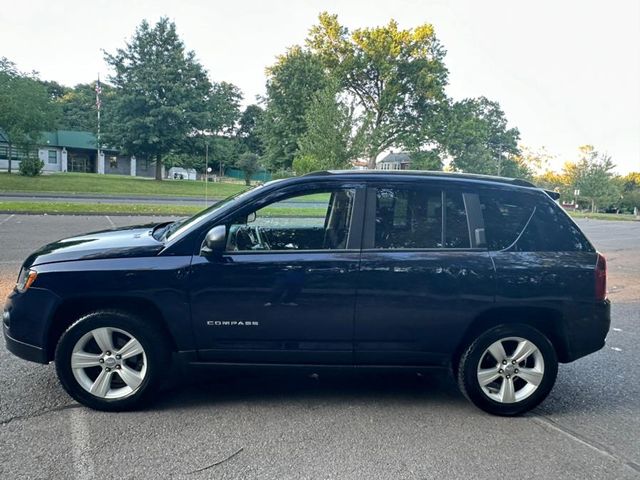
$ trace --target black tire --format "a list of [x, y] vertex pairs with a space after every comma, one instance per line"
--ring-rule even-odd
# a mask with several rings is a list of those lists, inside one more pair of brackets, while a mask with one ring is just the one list
[[[55, 364], [58, 377], [66, 392], [78, 402], [93, 409], [105, 411], [124, 411], [138, 408], [150, 400], [153, 394], [160, 386], [170, 365], [171, 349], [164, 333], [160, 330], [151, 328], [148, 322], [130, 313], [119, 311], [102, 310], [85, 315], [74, 323], [63, 333], [58, 342], [55, 353]], [[142, 347], [146, 361], [141, 360], [143, 355], [132, 357], [145, 366], [142, 382], [123, 398], [105, 398], [92, 394], [79, 383], [71, 366], [71, 356], [76, 345], [83, 337], [96, 329], [106, 327], [125, 332], [137, 340]], [[115, 376], [115, 369], [108, 378], [116, 376], [116, 382], [124, 380], [120, 375]], [[92, 372], [96, 370], [100, 373], [105, 364], [98, 367], [92, 367]], [[111, 338], [115, 342], [121, 334], [117, 332]], [[108, 383], [113, 386], [113, 380]], [[114, 351], [118, 348], [114, 344]]]
[[[458, 385], [463, 394], [477, 407], [489, 413], [502, 416], [512, 416], [519, 415], [534, 408], [542, 402], [550, 392], [555, 382], [557, 376], [558, 364], [555, 350], [548, 338], [535, 328], [522, 324], [504, 324], [490, 329], [479, 336], [465, 350], [458, 365], [457, 374]], [[503, 403], [490, 397], [481, 386], [478, 377], [478, 369], [481, 361], [492, 361], [493, 356], [486, 357], [485, 352], [494, 342], [512, 337], [517, 337], [525, 339], [534, 344], [542, 356], [544, 364], [544, 372], [541, 380], [536, 389], [525, 398], [511, 403]], [[501, 384], [505, 379], [501, 378], [496, 381]], [[517, 375], [513, 375], [515, 383]], [[511, 342], [506, 342], [507, 346]]]

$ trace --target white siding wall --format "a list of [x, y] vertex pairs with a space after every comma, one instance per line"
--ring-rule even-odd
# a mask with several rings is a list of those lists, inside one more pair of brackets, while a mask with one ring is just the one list
[[[44, 164], [43, 171], [61, 171], [61, 149], [54, 148], [48, 147], [50, 148], [43, 148], [39, 149], [38, 154], [39, 158]], [[54, 153], [55, 151], [55, 159], [54, 157]]]

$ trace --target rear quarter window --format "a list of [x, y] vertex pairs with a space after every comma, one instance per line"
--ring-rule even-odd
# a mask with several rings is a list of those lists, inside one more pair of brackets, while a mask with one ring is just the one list
[[579, 229], [550, 199], [524, 193], [520, 194], [516, 192], [501, 192], [497, 190], [483, 193], [479, 195], [485, 226], [488, 250], [503, 250], [510, 247], [514, 251], [531, 252], [554, 251], [593, 251], [593, 248]]
[[593, 251], [593, 248], [579, 229], [551, 200], [542, 200], [536, 204], [534, 215], [514, 247], [516, 251], [542, 252], [547, 251], [557, 252], [586, 251]]

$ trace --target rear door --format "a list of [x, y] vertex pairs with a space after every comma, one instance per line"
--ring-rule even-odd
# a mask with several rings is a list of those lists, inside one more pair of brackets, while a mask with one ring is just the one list
[[469, 323], [482, 311], [492, 305], [494, 298], [494, 269], [485, 244], [483, 224], [477, 195], [461, 186], [449, 185], [444, 182], [421, 181], [389, 185], [371, 185], [368, 190], [355, 323], [355, 360], [357, 364], [418, 365], [445, 364]]

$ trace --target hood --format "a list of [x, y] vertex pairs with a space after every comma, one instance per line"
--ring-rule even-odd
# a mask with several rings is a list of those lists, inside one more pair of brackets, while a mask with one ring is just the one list
[[25, 268], [47, 263], [67, 261], [97, 259], [154, 256], [163, 249], [164, 244], [153, 237], [152, 233], [154, 225], [144, 225], [146, 226], [129, 227], [113, 230], [96, 232], [64, 239], [49, 244], [41, 248], [29, 256], [24, 263]]

